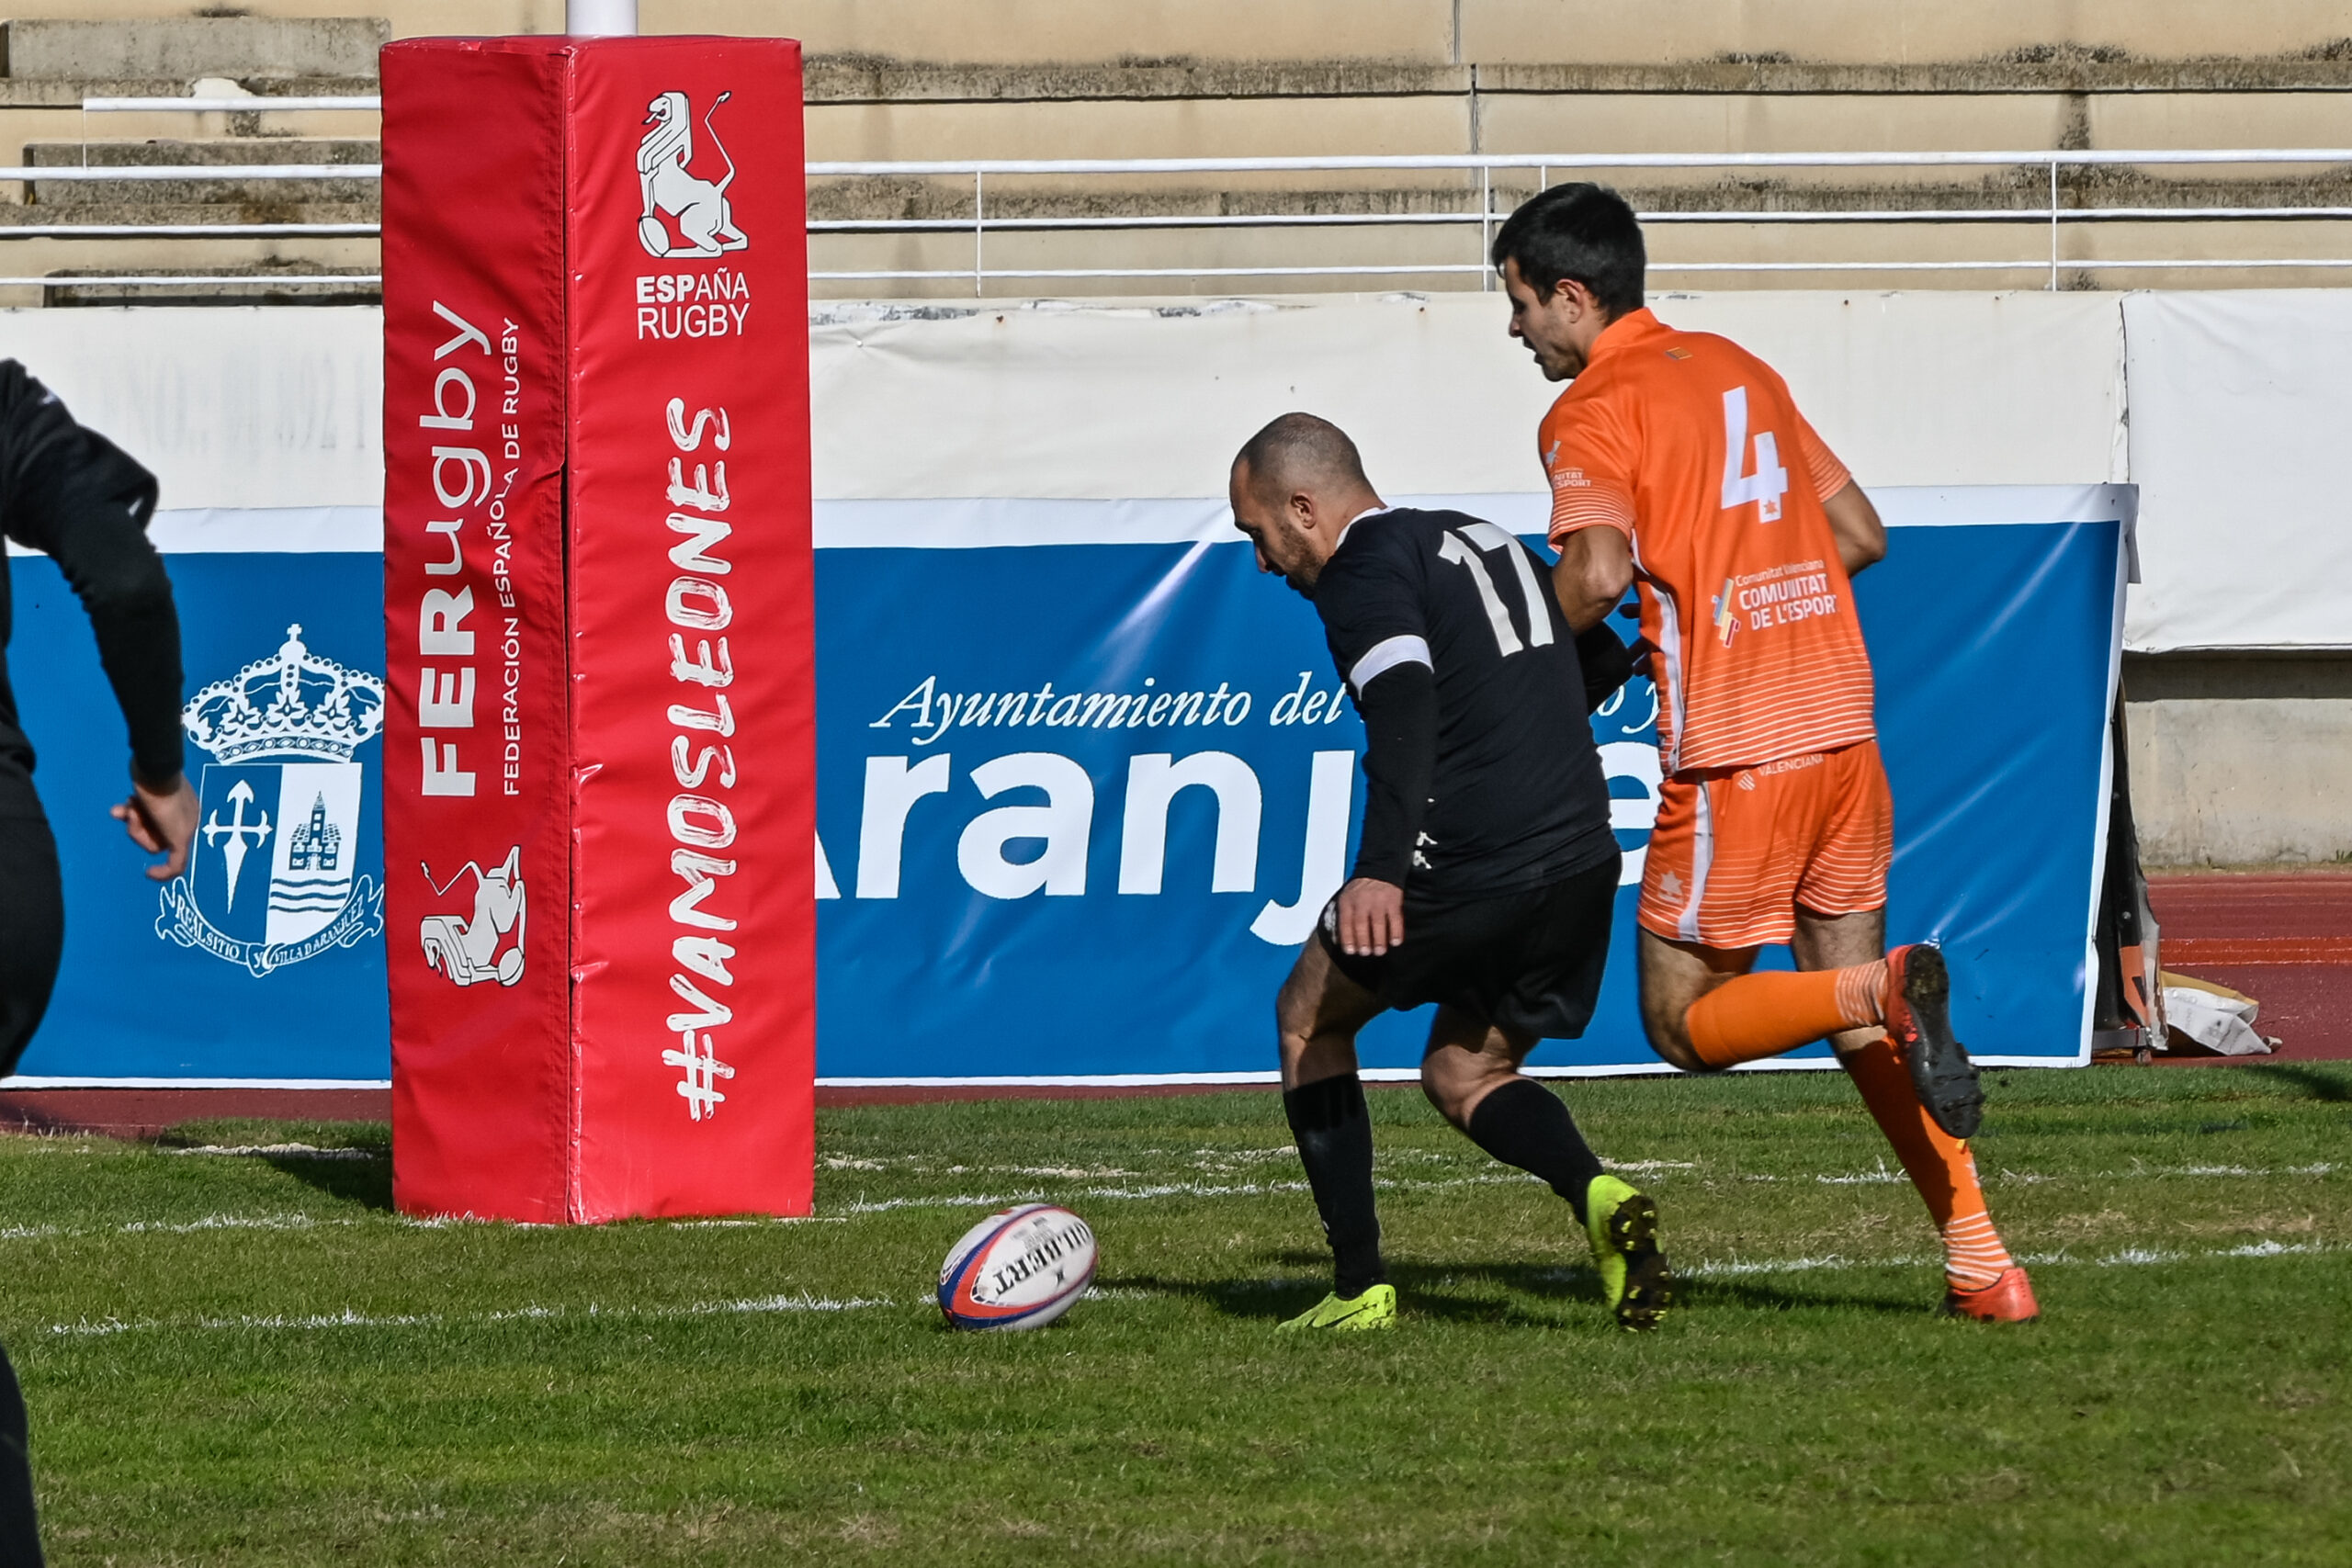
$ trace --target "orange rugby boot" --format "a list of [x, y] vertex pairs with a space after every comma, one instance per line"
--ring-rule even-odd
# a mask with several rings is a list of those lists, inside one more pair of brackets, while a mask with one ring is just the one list
[[1947, 1134], [1963, 1140], [1973, 1136], [1982, 1120], [1983, 1096], [1975, 1067], [1953, 1032], [1949, 1017], [1950, 979], [1943, 955], [1936, 945], [1922, 943], [1897, 947], [1887, 953], [1887, 987], [1883, 1005], [1884, 1027], [1904, 1055], [1922, 1106]]
[[2014, 1266], [2002, 1272], [1993, 1283], [1976, 1291], [1948, 1289], [1941, 1309], [1945, 1315], [1987, 1322], [2031, 1323], [2039, 1318], [2039, 1307], [2025, 1269]]

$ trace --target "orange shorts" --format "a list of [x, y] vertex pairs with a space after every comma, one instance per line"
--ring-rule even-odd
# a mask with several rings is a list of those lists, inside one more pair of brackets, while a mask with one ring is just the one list
[[1638, 918], [1643, 928], [1666, 938], [1728, 950], [1788, 942], [1793, 934], [1796, 908], [1832, 917], [1883, 908], [1892, 849], [1892, 797], [1874, 740], [1742, 768], [1689, 772], [1663, 781], [1656, 826], [1647, 850]]

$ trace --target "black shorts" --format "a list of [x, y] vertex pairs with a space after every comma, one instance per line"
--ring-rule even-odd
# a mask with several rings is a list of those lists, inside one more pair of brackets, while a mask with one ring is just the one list
[[1317, 939], [1339, 970], [1392, 1009], [1402, 1010], [1430, 1003], [1453, 1006], [1508, 1032], [1547, 1038], [1578, 1038], [1591, 1019], [1607, 960], [1621, 862], [1613, 853], [1600, 864], [1541, 887], [1481, 898], [1439, 902], [1418, 899], [1408, 887], [1403, 905], [1405, 941], [1382, 956], [1346, 954], [1336, 942], [1336, 897], [1317, 921]]

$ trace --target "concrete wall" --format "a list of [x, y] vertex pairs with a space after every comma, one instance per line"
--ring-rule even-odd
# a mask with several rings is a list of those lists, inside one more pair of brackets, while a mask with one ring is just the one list
[[[2039, 209], [2049, 185], [2037, 169], [1785, 170], [1734, 181], [1719, 170], [1615, 172], [1589, 162], [1605, 152], [2335, 144], [2352, 90], [2352, 0], [2223, 7], [2170, 0], [1949, 7], [1891, 0], [1689, 0], [1645, 7], [1588, 0], [642, 0], [646, 29], [796, 33], [809, 48], [809, 152], [818, 159], [1529, 152], [1576, 161], [1646, 209], [1767, 207], [1807, 216], [1897, 207]], [[0, 161], [51, 162], [94, 162], [310, 158], [332, 140], [372, 139], [373, 117], [321, 111], [84, 118], [83, 95], [366, 91], [381, 36], [559, 29], [561, 0], [395, 0], [357, 17], [333, 4], [260, 3], [241, 17], [200, 18], [158, 0], [87, 0], [9, 24], [0, 92]], [[2332, 286], [2352, 250], [2352, 222], [2340, 218], [2258, 222], [2133, 220], [2068, 225], [2055, 277], [2037, 222], [1658, 224], [1652, 247], [1660, 284], [1732, 288], [1897, 284], [1915, 288]], [[1388, 281], [1420, 289], [1481, 287], [1478, 223], [1249, 226], [990, 235], [990, 256], [1033, 274], [1111, 269], [1414, 265]], [[991, 179], [989, 211], [998, 217], [1474, 214], [1480, 188], [1467, 175], [1309, 174], [1237, 177]], [[51, 183], [0, 203], [0, 232], [49, 223], [200, 225], [232, 218], [363, 223], [374, 216], [373, 190]], [[99, 239], [34, 232], [9, 237], [7, 276], [128, 273], [297, 276], [367, 270], [372, 245], [333, 237]], [[2352, 175], [2338, 168], [2211, 166], [2069, 172], [2059, 193], [2069, 207], [2352, 209]], [[827, 278], [823, 296], [965, 297], [970, 235], [820, 233], [811, 251], [819, 273], [941, 272], [927, 279]], [[813, 217], [961, 219], [974, 205], [968, 180], [822, 180], [811, 190]], [[31, 282], [0, 288], [0, 304], [77, 304], [131, 297], [124, 288]], [[1069, 276], [1056, 289], [1096, 296], [1227, 288], [1198, 276], [1159, 283]], [[2180, 257], [2316, 264], [2223, 273], [2104, 266]], [[1264, 291], [1322, 292], [1339, 274], [1255, 274]], [[1504, 210], [1532, 188], [1534, 172], [1499, 175], [1491, 197]], [[1902, 270], [1954, 259], [1992, 271]], [[354, 298], [338, 285], [278, 297]], [[1712, 271], [1756, 263], [1825, 270]]]
[[[1184, 58], [1211, 61], [1364, 59], [1422, 62], [1699, 62], [1737, 57], [1873, 63], [1942, 62], [2066, 49], [2159, 58], [2289, 55], [2322, 50], [2352, 35], [2352, 0], [1985, 0], [1962, 6], [1941, 0], [1679, 0], [1632, 6], [1622, 0], [639, 0], [644, 30], [797, 36], [814, 51], [955, 62], [1060, 62]], [[561, 0], [250, 0], [236, 9], [257, 18], [382, 17], [394, 35], [559, 31]], [[187, 18], [197, 8], [182, 0], [49, 0], [39, 14], [60, 18]]]
[[386, 23], [372, 17], [288, 19], [245, 17], [158, 18], [128, 25], [119, 20], [17, 18], [6, 23], [6, 73], [13, 78], [94, 80], [218, 74], [312, 77], [372, 75], [377, 53], [390, 34]]
[[2124, 673], [2132, 789], [2143, 859], [2151, 867], [2352, 861], [2352, 652], [2302, 656], [2203, 654], [2126, 656]]
[[[859, 496], [876, 474], [902, 484], [910, 463], [951, 468], [943, 490], [1025, 496], [1210, 493], [1268, 387], [1241, 397], [1239, 380], [1281, 373], [1283, 397], [1337, 415], [1366, 443], [1381, 483], [1401, 492], [1453, 493], [1521, 489], [1535, 466], [1527, 434], [1553, 390], [1526, 372], [1493, 300], [1445, 296], [1153, 309], [828, 307], [813, 344], [820, 493]], [[1669, 319], [1747, 341], [1782, 367], [1818, 425], [1870, 484], [2086, 482], [2120, 476], [2121, 322], [2116, 300], [2079, 295], [1826, 295], [1791, 293], [1770, 299], [1723, 294], [1663, 300]], [[0, 311], [0, 354], [23, 357], [82, 415], [153, 464], [173, 507], [373, 506], [380, 497], [380, 317], [373, 309]], [[2352, 650], [2287, 655], [2169, 653], [2125, 657], [2131, 766], [2146, 859], [2156, 865], [2331, 861], [2352, 853]], [[849, 358], [891, 355], [888, 332], [846, 339], [831, 323], [853, 319], [970, 341], [960, 367], [887, 388], [841, 374]], [[2193, 536], [2233, 525], [2193, 511], [2142, 536], [2143, 562], [2154, 570]], [[1197, 319], [1225, 322], [1232, 353], [1178, 355]], [[910, 457], [887, 433], [908, 426], [954, 431]], [[1137, 365], [1153, 366], [1159, 403], [1132, 396]], [[1010, 395], [1005, 369], [1026, 343], [1030, 378]], [[1435, 408], [1396, 396], [1398, 387], [1446, 389]], [[1170, 434], [1228, 415], [1234, 426], [1196, 439]]]

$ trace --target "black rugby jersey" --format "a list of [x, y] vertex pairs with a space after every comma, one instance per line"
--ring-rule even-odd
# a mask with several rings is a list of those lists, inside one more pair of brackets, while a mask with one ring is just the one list
[[[1544, 885], [1589, 868], [1619, 852], [1609, 820], [1609, 795], [1589, 725], [1586, 676], [1543, 560], [1500, 527], [1457, 512], [1396, 509], [1363, 515], [1350, 525], [1311, 591], [1336, 665], [1365, 716], [1369, 742], [1364, 767], [1373, 789], [1354, 874], [1396, 883], [1421, 897], [1476, 897]], [[1434, 685], [1434, 747], [1427, 720], [1412, 721], [1408, 710]], [[1596, 628], [1622, 654], [1613, 634]]]
[[[75, 423], [55, 395], [12, 360], [0, 360], [0, 534], [49, 555], [84, 604], [95, 630], [99, 655], [128, 725], [132, 758], [141, 782], [167, 787], [180, 776], [183, 758], [179, 630], [169, 578], [145, 531], [158, 500], [156, 479], [112, 443]], [[10, 576], [0, 570], [0, 818], [35, 817], [40, 810], [31, 784], [34, 750], [19, 726], [6, 657], [11, 618]]]

